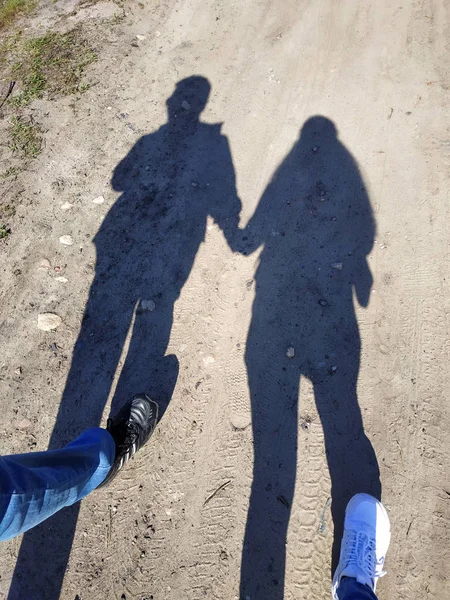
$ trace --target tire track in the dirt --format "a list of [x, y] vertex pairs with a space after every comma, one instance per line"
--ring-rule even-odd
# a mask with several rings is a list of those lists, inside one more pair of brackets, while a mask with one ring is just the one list
[[[287, 583], [287, 590], [290, 594], [289, 598], [329, 598], [329, 588], [328, 581], [324, 576], [329, 566], [332, 537], [332, 528], [329, 499], [330, 484], [325, 454], [323, 433], [320, 423], [313, 420], [305, 430], [299, 426], [298, 467], [296, 489], [288, 537], [288, 565], [289, 579]], [[307, 414], [312, 411], [301, 411]], [[302, 405], [306, 404], [303, 397]]]
[[[230, 552], [229, 545], [233, 534], [235, 518], [234, 513], [235, 483], [241, 437], [231, 426], [228, 402], [219, 401], [226, 395], [223, 386], [223, 370], [228, 344], [229, 325], [233, 308], [232, 303], [233, 293], [230, 293], [230, 275], [227, 250], [222, 237], [214, 227], [210, 227], [207, 245], [213, 245], [213, 257], [214, 270], [210, 271], [208, 287], [210, 294], [207, 301], [206, 320], [208, 327], [208, 334], [205, 338], [202, 361], [205, 370], [211, 378], [209, 382], [211, 390], [208, 406], [203, 447], [199, 449], [197, 481], [198, 491], [196, 501], [198, 522], [192, 540], [192, 547], [195, 560], [188, 571], [188, 576], [192, 583], [188, 597], [194, 600], [206, 597], [217, 598], [227, 597], [226, 581], [228, 580], [229, 558]], [[209, 249], [208, 260], [211, 265], [211, 250]], [[198, 265], [201, 272], [201, 258]], [[203, 273], [207, 273], [206, 264]]]

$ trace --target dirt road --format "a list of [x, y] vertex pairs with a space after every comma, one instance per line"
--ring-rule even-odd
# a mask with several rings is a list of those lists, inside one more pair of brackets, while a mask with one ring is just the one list
[[[5, 181], [3, 197], [18, 201], [9, 236], [0, 241], [1, 270], [0, 391], [2, 418], [2, 454], [59, 446], [85, 427], [105, 423], [109, 410], [144, 388], [168, 407], [152, 441], [113, 484], [21, 538], [0, 547], [0, 596], [12, 600], [101, 599], [150, 600], [210, 599], [295, 600], [328, 599], [334, 530], [338, 539], [343, 506], [354, 491], [381, 493], [392, 522], [392, 541], [386, 566], [388, 574], [378, 585], [380, 600], [448, 599], [450, 593], [449, 358], [450, 349], [449, 67], [449, 10], [446, 1], [248, 0], [244, 2], [152, 0], [120, 7], [110, 2], [65, 7], [49, 2], [26, 21], [32, 31], [65, 30], [81, 23], [98, 57], [85, 71], [93, 84], [84, 94], [33, 101], [31, 111], [44, 132], [44, 148], [22, 173]], [[58, 313], [63, 323], [54, 333], [37, 329], [38, 313]]]

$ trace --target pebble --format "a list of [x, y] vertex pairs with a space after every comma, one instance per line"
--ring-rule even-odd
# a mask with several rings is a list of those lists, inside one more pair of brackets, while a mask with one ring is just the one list
[[56, 314], [52, 313], [42, 313], [38, 315], [37, 324], [38, 329], [45, 331], [50, 331], [55, 330], [61, 325], [62, 321], [61, 317]]
[[99, 205], [104, 203], [105, 201], [104, 197], [103, 196], [99, 196], [99, 197], [93, 199], [92, 202], [95, 204]]
[[184, 110], [189, 110], [191, 107], [190, 103], [188, 101], [184, 100], [181, 105]]
[[233, 427], [238, 430], [244, 430], [249, 426], [251, 422], [251, 418], [249, 414], [242, 414], [238, 413], [234, 414], [235, 413], [231, 414], [230, 421]]
[[343, 263], [341, 262], [337, 262], [339, 263], [334, 263], [332, 264], [332, 268], [336, 269], [337, 270], [342, 270], [343, 266]]
[[318, 151], [319, 147], [315, 146], [312, 148], [312, 152], [316, 153]]
[[141, 34], [137, 34], [136, 36], [137, 40], [142, 41], [144, 41], [146, 38], [146, 36]]
[[57, 281], [63, 283], [67, 283], [68, 281], [69, 280], [65, 277], [63, 276], [59, 276], [54, 279]]
[[318, 301], [319, 305], [323, 307], [329, 306], [328, 305], [328, 304], [326, 300], [322, 299]]
[[142, 300], [141, 303], [141, 309], [143, 310], [150, 311], [150, 312], [155, 310], [156, 306], [155, 302], [151, 300]]
[[70, 210], [73, 206], [74, 205], [68, 202], [66, 202], [62, 204], [60, 208], [64, 211], [66, 211]]
[[30, 428], [32, 426], [32, 422], [29, 419], [25, 418], [24, 418], [17, 423], [16, 428], [21, 430], [25, 430]]
[[208, 355], [203, 358], [203, 362], [205, 366], [211, 365], [215, 363], [216, 362], [215, 358], [211, 355]]
[[286, 356], [289, 358], [293, 358], [295, 355], [295, 349], [293, 347], [289, 347], [288, 349], [287, 347]]
[[51, 268], [51, 264], [49, 260], [47, 259], [43, 259], [39, 264], [37, 267], [37, 270], [40, 271], [47, 271]]
[[22, 369], [19, 365], [18, 369], [17, 367], [14, 372], [16, 376], [21, 376], [22, 374]]
[[331, 369], [331, 372], [335, 373], [337, 371], [337, 367], [336, 365], [332, 365], [330, 371]]
[[74, 241], [72, 236], [68, 235], [64, 235], [60, 237], [59, 240], [61, 244], [69, 246], [73, 245]]

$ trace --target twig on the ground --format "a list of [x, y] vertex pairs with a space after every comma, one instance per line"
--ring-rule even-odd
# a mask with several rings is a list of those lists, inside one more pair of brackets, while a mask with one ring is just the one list
[[8, 90], [5, 96], [0, 104], [0, 109], [2, 108], [8, 98], [11, 94], [14, 88], [16, 82], [14, 81], [10, 81]]
[[219, 486], [212, 494], [207, 497], [203, 504], [203, 506], [207, 506], [205, 505], [209, 503], [209, 501], [212, 499], [222, 490], [228, 486], [231, 482], [231, 480], [228, 480]]

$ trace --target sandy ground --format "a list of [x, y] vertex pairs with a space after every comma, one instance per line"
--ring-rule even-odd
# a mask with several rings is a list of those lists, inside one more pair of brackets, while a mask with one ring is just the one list
[[[102, 599], [148, 600], [247, 599], [329, 599], [333, 536], [339, 537], [343, 506], [354, 491], [381, 492], [392, 522], [392, 542], [379, 592], [380, 600], [448, 599], [450, 491], [449, 460], [450, 247], [449, 168], [449, 11], [445, 1], [253, 0], [244, 1], [153, 0], [125, 5], [125, 17], [113, 26], [109, 22], [117, 7], [106, 2], [86, 7], [68, 19], [58, 4], [46, 3], [29, 24], [38, 31], [84, 22], [100, 59], [87, 70], [94, 87], [81, 96], [33, 103], [33, 114], [45, 130], [45, 150], [15, 182], [2, 184], [4, 197], [21, 196], [10, 237], [0, 242], [1, 268], [0, 391], [2, 415], [0, 451], [4, 454], [59, 446], [87, 427], [104, 423], [110, 411], [140, 389], [149, 390], [167, 409], [151, 442], [112, 484], [23, 537], [0, 545], [0, 596], [11, 600]], [[45, 311], [59, 314], [63, 324], [53, 333], [37, 329], [37, 315]], [[59, 243], [64, 234], [74, 238], [71, 247]]]

